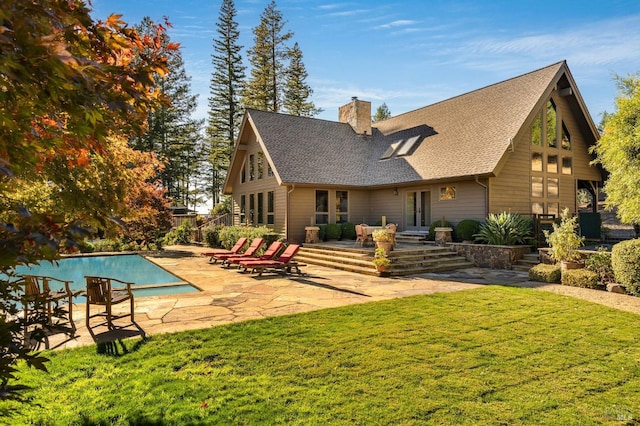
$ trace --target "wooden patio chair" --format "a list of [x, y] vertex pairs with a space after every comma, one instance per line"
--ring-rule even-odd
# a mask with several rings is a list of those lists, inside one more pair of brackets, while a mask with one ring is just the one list
[[386, 227], [393, 235], [393, 247], [395, 247], [397, 243], [396, 244], [396, 239], [397, 225], [393, 223], [389, 223], [391, 224], [387, 224]]
[[[112, 278], [89, 276], [85, 276], [86, 282], [86, 323], [87, 329], [90, 329], [90, 319], [96, 317], [105, 317], [105, 321], [97, 325], [102, 325], [106, 324], [110, 329], [114, 329], [113, 320], [123, 318], [130, 316], [132, 324], [134, 321], [134, 296], [131, 289], [132, 282], [126, 282]], [[129, 313], [118, 315], [114, 315], [111, 306], [129, 301], [130, 305]], [[105, 307], [105, 311], [90, 315], [90, 305], [100, 305]], [[113, 282], [124, 285], [124, 287], [113, 287]]]
[[213, 260], [214, 265], [217, 261], [216, 256], [227, 254], [238, 254], [249, 238], [244, 237], [240, 237], [237, 241], [233, 247], [229, 250], [222, 250], [203, 252], [202, 255], [210, 257], [209, 262], [210, 264]]
[[239, 257], [250, 257], [254, 256], [263, 244], [264, 240], [261, 238], [254, 238], [250, 245], [244, 253], [232, 254], [223, 254], [215, 256], [216, 260], [222, 260], [221, 266], [225, 267], [227, 259]]
[[246, 271], [251, 269], [251, 273], [258, 273], [258, 276], [261, 276], [263, 272], [268, 271], [290, 273], [294, 268], [298, 275], [303, 275], [299, 268], [300, 266], [304, 266], [293, 260], [294, 257], [300, 249], [300, 245], [296, 244], [290, 244], [278, 258], [273, 260], [242, 260], [239, 262], [241, 267]]
[[366, 232], [365, 227], [369, 225], [365, 224], [357, 224], [356, 226], [355, 224], [356, 236], [356, 241], [355, 243], [356, 247], [359, 243], [361, 247], [363, 247], [369, 244], [370, 240], [369, 236]]
[[[278, 252], [280, 251], [284, 244], [279, 241], [275, 241], [268, 247], [264, 254], [258, 257], [253, 257], [250, 259], [261, 260], [270, 260], [274, 259]], [[240, 266], [239, 265], [242, 260], [250, 260], [249, 258], [241, 256], [237, 256], [239, 257], [234, 257], [228, 258], [224, 261], [229, 267], [233, 264]]]
[[[29, 309], [31, 305], [33, 310], [46, 314], [49, 324], [52, 325], [52, 319], [54, 316], [60, 319], [67, 319], [74, 335], [76, 328], [73, 318], [73, 297], [80, 292], [73, 293], [69, 285], [74, 281], [62, 280], [47, 276], [27, 275], [23, 275], [24, 285], [24, 297], [23, 304], [25, 321], [27, 321]], [[50, 284], [55, 283], [62, 284], [61, 290], [52, 290]], [[66, 300], [66, 312], [67, 318], [64, 317], [64, 309], [60, 302]]]

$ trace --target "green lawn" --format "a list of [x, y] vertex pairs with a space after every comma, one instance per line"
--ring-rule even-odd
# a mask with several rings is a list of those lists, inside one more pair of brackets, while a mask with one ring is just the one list
[[[579, 300], [535, 290], [489, 286], [480, 289], [378, 302], [154, 337], [144, 341], [134, 340], [99, 351], [92, 347], [51, 353], [50, 374], [27, 370], [22, 377], [34, 389], [25, 395], [31, 400], [10, 417], [2, 417], [10, 424], [275, 424], [522, 424], [637, 424], [640, 420], [640, 351], [639, 316]], [[1, 409], [17, 408], [5, 402]]]

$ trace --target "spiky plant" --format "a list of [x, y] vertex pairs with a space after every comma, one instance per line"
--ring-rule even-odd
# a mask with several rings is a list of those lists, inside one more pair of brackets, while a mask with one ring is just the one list
[[532, 226], [531, 221], [517, 214], [509, 212], [503, 212], [499, 214], [489, 214], [485, 223], [481, 225], [478, 233], [473, 235], [476, 241], [494, 245], [511, 245], [526, 244], [531, 237], [532, 231]]

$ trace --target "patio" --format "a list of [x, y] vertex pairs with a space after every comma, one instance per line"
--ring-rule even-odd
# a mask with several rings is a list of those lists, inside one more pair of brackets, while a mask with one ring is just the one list
[[474, 268], [404, 277], [387, 278], [362, 275], [310, 264], [303, 268], [305, 276], [284, 276], [269, 274], [259, 277], [209, 264], [201, 253], [209, 249], [193, 246], [173, 246], [147, 258], [203, 290], [202, 292], [140, 298], [135, 299], [136, 324], [138, 328], [132, 326], [119, 330], [110, 331], [103, 327], [94, 328], [94, 337], [85, 327], [85, 311], [83, 305], [74, 306], [74, 320], [79, 328], [74, 339], [61, 333], [49, 336], [48, 348], [67, 348], [130, 337], [166, 333], [210, 327], [230, 323], [309, 311], [414, 295], [465, 290], [488, 284], [497, 284], [533, 287], [581, 298], [624, 310], [640, 313], [640, 298], [592, 290], [529, 282], [523, 272]]

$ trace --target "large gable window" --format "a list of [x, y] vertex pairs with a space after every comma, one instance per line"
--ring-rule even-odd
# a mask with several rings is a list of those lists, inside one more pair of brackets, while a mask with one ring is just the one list
[[531, 144], [535, 146], [542, 146], [542, 123], [541, 114], [538, 114], [535, 119], [532, 125], [531, 130]]
[[257, 179], [263, 179], [264, 159], [264, 155], [262, 151], [259, 151], [257, 155]]
[[252, 154], [250, 155], [249, 156], [249, 180], [252, 181], [255, 179], [255, 162], [254, 155]]
[[552, 147], [557, 147], [557, 112], [555, 103], [550, 99], [547, 103], [546, 120], [547, 142], [547, 146]]
[[562, 124], [562, 140], [561, 145], [564, 150], [571, 150], [571, 138], [570, 134], [565, 125], [563, 121]]

